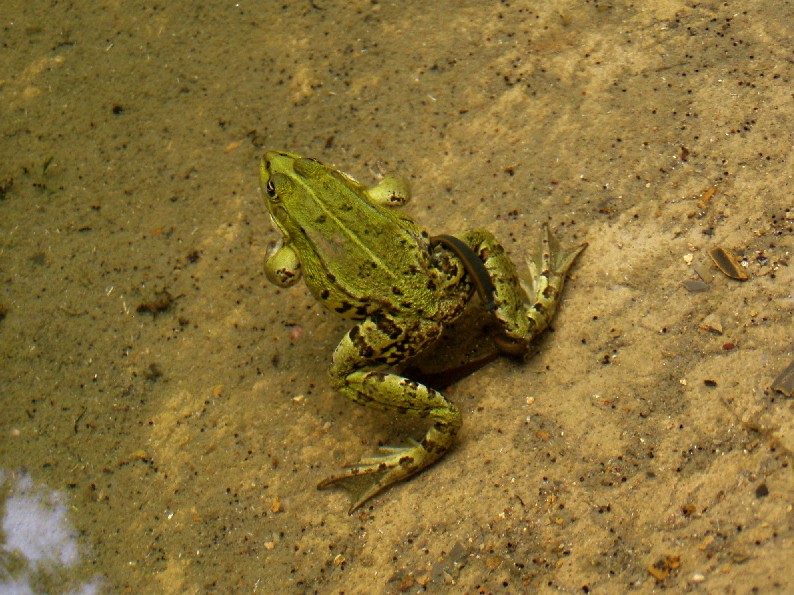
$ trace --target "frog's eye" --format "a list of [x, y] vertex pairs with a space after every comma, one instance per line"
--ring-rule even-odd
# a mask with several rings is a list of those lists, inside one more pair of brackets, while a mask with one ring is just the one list
[[271, 198], [276, 198], [276, 191], [275, 186], [273, 183], [272, 178], [267, 180], [267, 184], [266, 182], [265, 188], [267, 195]]

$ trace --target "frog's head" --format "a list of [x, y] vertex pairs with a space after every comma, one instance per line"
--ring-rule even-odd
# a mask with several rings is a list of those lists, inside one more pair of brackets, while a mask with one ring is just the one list
[[300, 277], [301, 267], [309, 273], [322, 269], [322, 262], [330, 256], [323, 251], [335, 249], [325, 239], [338, 235], [335, 230], [328, 230], [332, 220], [327, 213], [338, 208], [339, 184], [347, 185], [356, 184], [353, 180], [313, 159], [282, 151], [270, 151], [265, 154], [260, 164], [260, 182], [264, 198], [273, 223], [281, 232], [283, 239], [269, 255], [266, 265], [267, 277], [277, 285], [284, 286], [293, 285]]
[[300, 180], [296, 178], [294, 164], [302, 158], [292, 153], [271, 151], [265, 154], [260, 165], [260, 184], [267, 207], [274, 225], [281, 231], [282, 237], [268, 255], [265, 268], [268, 279], [278, 286], [287, 287], [298, 281], [301, 276], [301, 264], [299, 254], [292, 245], [292, 238], [301, 234], [301, 226], [290, 213], [300, 212], [300, 201], [301, 187]]
[[[274, 222], [285, 235], [288, 233], [290, 215], [300, 210], [302, 189], [306, 184], [301, 171], [296, 171], [296, 165], [306, 160], [297, 155], [285, 152], [270, 151], [265, 154], [260, 165], [260, 185], [270, 214]], [[299, 170], [306, 170], [304, 166]]]
[[322, 214], [323, 209], [319, 208], [319, 202], [329, 202], [319, 197], [334, 195], [329, 190], [329, 178], [333, 178], [337, 172], [316, 160], [281, 151], [270, 151], [265, 154], [260, 164], [260, 182], [268, 210], [275, 224], [285, 236], [286, 241], [292, 240], [297, 241], [294, 235], [315, 225], [314, 218]]

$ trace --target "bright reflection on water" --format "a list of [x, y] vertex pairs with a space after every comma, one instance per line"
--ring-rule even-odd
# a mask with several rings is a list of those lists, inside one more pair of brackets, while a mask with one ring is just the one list
[[2, 514], [2, 534], [0, 538], [0, 593], [19, 594], [51, 591], [87, 594], [98, 593], [100, 582], [97, 578], [86, 581], [78, 579], [80, 556], [77, 540], [77, 531], [71, 526], [68, 516], [67, 497], [63, 494], [40, 485], [36, 485], [30, 475], [0, 469], [0, 510]]

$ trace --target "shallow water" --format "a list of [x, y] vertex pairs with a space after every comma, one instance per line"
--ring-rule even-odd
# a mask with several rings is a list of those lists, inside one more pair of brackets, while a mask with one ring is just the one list
[[[283, 3], [172, 6], [106, 3], [88, 10], [61, 3], [4, 2], [1, 14], [0, 285], [0, 460], [3, 525], [0, 588], [41, 591], [277, 592], [566, 591], [705, 589], [711, 592], [788, 591], [794, 580], [780, 569], [794, 556], [793, 401], [769, 387], [794, 356], [791, 339], [793, 306], [792, 5], [778, 2], [609, 4], [571, 2]], [[452, 451], [434, 467], [380, 495], [351, 517], [344, 493], [315, 491], [317, 482], [384, 444], [421, 433], [414, 423], [356, 407], [330, 389], [326, 374], [332, 351], [348, 325], [315, 303], [303, 286], [281, 291], [266, 283], [261, 262], [276, 236], [258, 193], [258, 159], [271, 148], [315, 156], [369, 183], [388, 170], [410, 176], [415, 199], [404, 210], [435, 234], [484, 227], [494, 232], [519, 264], [536, 245], [543, 221], [566, 243], [591, 243], [572, 273], [554, 326], [523, 365], [500, 359], [445, 390], [464, 413], [464, 426]], [[736, 253], [750, 280], [737, 282], [718, 272], [705, 252], [716, 245]], [[698, 292], [682, 284], [699, 276]]]

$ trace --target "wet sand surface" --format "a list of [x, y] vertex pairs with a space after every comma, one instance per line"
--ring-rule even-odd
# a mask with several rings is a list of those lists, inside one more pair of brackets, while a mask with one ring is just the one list
[[[478, 2], [285, 2], [139, 6], [107, 1], [89, 10], [63, 3], [6, 2], [1, 10], [0, 142], [0, 498], [3, 517], [0, 586], [27, 585], [38, 591], [333, 593], [702, 591], [726, 593], [791, 592], [794, 531], [794, 400], [771, 386], [793, 358], [794, 4], [768, 1], [684, 3]], [[345, 493], [316, 491], [318, 482], [383, 445], [422, 435], [423, 425], [356, 406], [332, 390], [326, 373], [334, 347], [350, 325], [316, 303], [303, 285], [279, 290], [265, 281], [261, 261], [277, 238], [258, 190], [258, 159], [273, 148], [315, 157], [372, 184], [389, 170], [409, 176], [415, 197], [404, 210], [435, 235], [487, 227], [519, 264], [536, 245], [544, 222], [564, 244], [590, 243], [573, 268], [556, 321], [523, 364], [502, 357], [444, 390], [463, 412], [463, 427], [452, 451], [431, 469], [382, 493], [349, 517]], [[707, 252], [720, 247], [731, 253], [748, 280], [731, 279], [717, 268]]]

